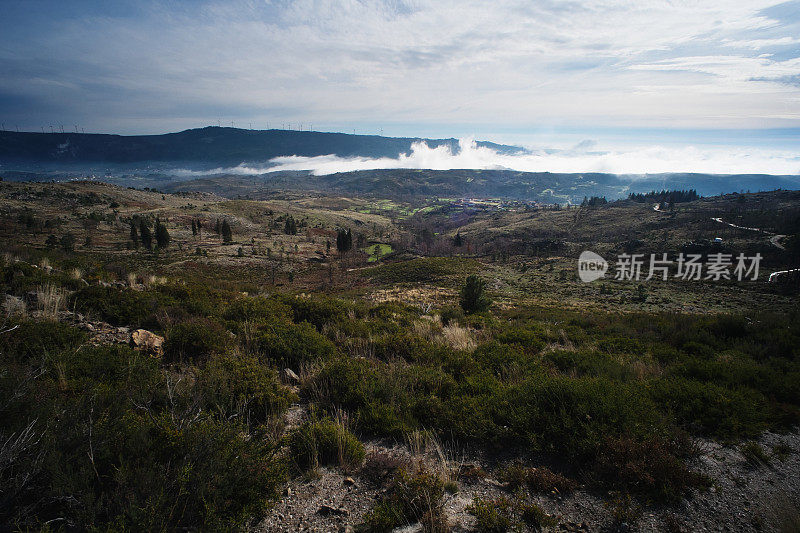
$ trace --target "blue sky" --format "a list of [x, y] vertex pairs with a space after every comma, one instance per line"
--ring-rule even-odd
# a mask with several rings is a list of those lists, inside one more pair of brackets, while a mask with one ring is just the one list
[[0, 123], [33, 132], [59, 123], [95, 132], [158, 133], [218, 123], [255, 128], [308, 125], [320, 130], [429, 136], [474, 136], [505, 142], [570, 145], [585, 139], [609, 143], [681, 143], [771, 146], [792, 151], [800, 147], [800, 0], [781, 2], [766, 0], [618, 0], [368, 1], [340, 0], [184, 2], [0, 1]]

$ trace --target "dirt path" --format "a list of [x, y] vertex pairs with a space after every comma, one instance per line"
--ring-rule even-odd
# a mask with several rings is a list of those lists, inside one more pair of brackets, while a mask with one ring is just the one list
[[[735, 224], [723, 221], [720, 217], [712, 217], [713, 221], [727, 225], [734, 228], [762, 233], [766, 235], [772, 235], [769, 239], [769, 243], [781, 250], [785, 250], [785, 247], [778, 241], [787, 236], [782, 234], [774, 234], [765, 230], [758, 228], [740, 226]], [[655, 206], [654, 209], [658, 210]]]

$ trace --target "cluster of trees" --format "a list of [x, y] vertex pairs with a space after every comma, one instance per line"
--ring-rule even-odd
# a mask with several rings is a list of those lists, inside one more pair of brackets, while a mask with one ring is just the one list
[[171, 241], [171, 237], [166, 226], [156, 217], [152, 231], [149, 222], [145, 217], [134, 216], [129, 223], [130, 231], [130, 240], [132, 241], [133, 247], [137, 249], [141, 245], [148, 250], [153, 250], [155, 244], [160, 250], [168, 247]]
[[293, 216], [289, 215], [286, 218], [284, 226], [284, 233], [288, 235], [297, 235], [297, 223]]
[[74, 251], [75, 244], [76, 240], [75, 236], [71, 233], [67, 233], [60, 238], [60, 239], [53, 234], [49, 235], [45, 242], [48, 249], [52, 249], [59, 246], [66, 252], [70, 252]]
[[191, 228], [193, 236], [198, 236], [198, 235], [202, 236], [202, 227], [203, 229], [202, 221], [199, 219], [192, 219], [191, 224]]
[[687, 190], [671, 190], [651, 191], [645, 194], [639, 193], [630, 193], [627, 199], [639, 202], [653, 202], [662, 203], [667, 202], [671, 204], [675, 203], [688, 202], [699, 199], [700, 197], [695, 189]]
[[217, 219], [215, 225], [214, 230], [216, 234], [221, 236], [224, 243], [232, 243], [232, 230], [230, 225], [227, 219]]
[[350, 229], [345, 230], [341, 228], [337, 230], [337, 237], [336, 241], [337, 251], [341, 253], [346, 252], [351, 250], [353, 246], [352, 233]]
[[589, 198], [585, 197], [584, 198], [581, 204], [581, 207], [594, 207], [606, 204], [608, 203], [607, 199], [604, 197], [593, 196]]

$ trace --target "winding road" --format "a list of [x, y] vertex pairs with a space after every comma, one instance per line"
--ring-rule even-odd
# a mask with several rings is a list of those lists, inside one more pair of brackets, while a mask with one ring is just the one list
[[[766, 235], [770, 235], [769, 242], [780, 250], [785, 250], [785, 248], [779, 241], [787, 235], [781, 234], [775, 234], [759, 228], [754, 228], [741, 226], [726, 222], [718, 217], [712, 217], [712, 220], [724, 224], [734, 228], [758, 232]], [[794, 272], [800, 272], [800, 268], [774, 272], [769, 275], [768, 282], [773, 282], [781, 275]]]

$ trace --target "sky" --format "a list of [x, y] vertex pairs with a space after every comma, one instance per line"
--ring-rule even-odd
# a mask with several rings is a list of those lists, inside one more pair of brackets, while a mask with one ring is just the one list
[[587, 143], [606, 149], [625, 147], [716, 149], [723, 146], [779, 151], [784, 158], [800, 152], [800, 0], [781, 2], [769, 0], [507, 0], [265, 1], [94, 1], [0, 0], [0, 121], [5, 129], [36, 131], [58, 129], [127, 134], [160, 133], [217, 124], [260, 129], [284, 127], [402, 136], [472, 137], [527, 146], [567, 148]]

